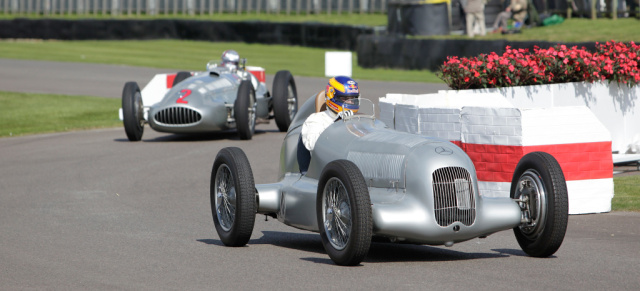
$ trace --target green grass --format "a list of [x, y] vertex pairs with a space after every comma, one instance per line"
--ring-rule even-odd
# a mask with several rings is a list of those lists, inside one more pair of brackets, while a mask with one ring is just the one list
[[[606, 19], [598, 19], [594, 20], [578, 18], [566, 20], [561, 24], [531, 28], [526, 28], [522, 29], [522, 33], [503, 35], [499, 33], [493, 34], [489, 33], [485, 36], [477, 36], [473, 39], [482, 40], [489, 40], [506, 39], [512, 41], [545, 41], [562, 43], [575, 42], [589, 42], [598, 41], [603, 42], [612, 40], [621, 41], [631, 41], [640, 42], [640, 20], [632, 18], [620, 18], [616, 20]], [[439, 36], [435, 38], [469, 39], [466, 35], [458, 35], [456, 36]]]
[[[118, 64], [134, 66], [163, 68], [178, 70], [191, 70], [200, 71], [205, 70], [206, 63], [211, 60], [218, 60], [222, 51], [232, 48], [239, 52], [242, 58], [248, 58], [247, 65], [261, 66], [265, 68], [267, 74], [274, 74], [279, 70], [290, 70], [294, 76], [324, 77], [324, 56], [326, 49], [312, 48], [293, 46], [219, 42], [168, 40], [128, 41], [53, 41], [31, 40], [8, 40], [0, 41], [0, 54], [1, 58], [109, 64]], [[439, 83], [443, 82], [434, 73], [426, 70], [421, 71], [413, 70], [367, 69], [357, 66], [357, 57], [354, 53], [352, 64], [353, 78], [358, 79], [415, 82]]]
[[633, 211], [637, 212], [640, 211], [640, 175], [635, 175], [633, 176], [627, 176], [614, 178], [614, 191], [615, 195], [612, 201], [612, 211]]
[[[529, 41], [534, 40], [556, 42], [582, 42], [615, 40], [620, 41], [633, 41], [640, 42], [640, 20], [633, 18], [619, 18], [615, 20], [604, 18], [595, 19], [574, 18], [566, 20], [560, 24], [542, 27], [526, 28], [519, 34], [504, 35], [500, 34], [489, 34], [483, 37], [477, 35], [474, 39], [485, 40], [505, 39], [515, 41]], [[45, 16], [33, 14], [6, 14], [0, 13], [0, 20], [20, 18], [39, 19], [45, 18], [74, 20], [85, 19], [181, 19], [209, 21], [253, 21], [286, 22], [298, 23], [303, 22], [315, 22], [337, 24], [371, 26], [387, 26], [387, 15], [379, 13], [365, 14], [354, 13], [330, 14], [307, 14], [303, 12], [297, 15], [294, 11], [287, 16], [284, 12], [279, 14], [255, 13], [248, 13], [236, 14], [232, 13], [195, 15], [178, 14], [148, 15], [125, 15], [113, 16], [108, 14], [84, 15], [70, 14]], [[467, 39], [467, 35], [447, 35], [442, 36], [416, 37], [423, 38]]]
[[117, 112], [120, 107], [121, 99], [81, 96], [72, 96], [45, 94], [35, 94], [4, 92], [0, 91], [0, 137], [15, 136], [30, 134], [56, 132], [122, 126], [122, 122], [118, 119]]

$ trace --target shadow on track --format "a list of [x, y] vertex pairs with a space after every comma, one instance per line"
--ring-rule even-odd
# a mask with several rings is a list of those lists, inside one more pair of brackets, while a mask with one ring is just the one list
[[[202, 133], [186, 134], [174, 134], [168, 133], [164, 135], [150, 139], [142, 139], [141, 142], [195, 142], [208, 141], [231, 140], [240, 140], [236, 131], [225, 131], [221, 132]], [[256, 130], [253, 136], [256, 136], [268, 133], [278, 133], [278, 130]], [[130, 142], [128, 139], [123, 137], [123, 138], [114, 139], [115, 142]]]
[[[473, 253], [456, 251], [443, 247], [438, 247], [421, 245], [373, 242], [368, 253], [363, 263], [417, 262], [440, 262], [499, 258], [505, 258], [511, 256], [527, 256], [521, 250], [509, 249], [494, 249], [495, 254], [491, 252], [485, 253]], [[263, 236], [258, 239], [253, 239], [249, 241], [249, 245], [258, 245], [265, 244], [302, 251], [319, 254], [326, 255], [319, 235], [314, 233], [307, 234], [272, 231], [263, 231]], [[300, 259], [314, 263], [327, 264], [334, 264], [329, 258], [305, 257]], [[197, 241], [208, 244], [220, 246], [224, 246], [220, 240], [214, 239], [201, 239]]]

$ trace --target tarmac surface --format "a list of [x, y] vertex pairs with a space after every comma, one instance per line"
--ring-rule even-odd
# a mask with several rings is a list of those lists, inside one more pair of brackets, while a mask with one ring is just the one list
[[[449, 247], [373, 243], [368, 255], [359, 267], [341, 267], [334, 265], [324, 251], [318, 234], [295, 229], [258, 215], [252, 237], [247, 247], [231, 248], [222, 245], [213, 226], [209, 202], [209, 182], [213, 160], [220, 149], [229, 146], [241, 147], [247, 154], [257, 183], [275, 183], [281, 142], [284, 136], [273, 123], [258, 125], [253, 141], [240, 141], [234, 132], [207, 135], [189, 136], [158, 133], [146, 127], [142, 142], [129, 143], [122, 128], [0, 138], [0, 290], [46, 289], [51, 290], [198, 290], [205, 289], [230, 290], [283, 289], [330, 290], [334, 289], [375, 290], [404, 289], [410, 290], [443, 289], [500, 290], [525, 288], [531, 290], [637, 290], [640, 285], [640, 213], [619, 212], [571, 216], [563, 245], [554, 256], [543, 259], [527, 257], [519, 247], [511, 231], [500, 232], [483, 239], [475, 239]], [[119, 98], [125, 81], [138, 80], [142, 85], [155, 73], [167, 70], [113, 66], [6, 60], [0, 59], [0, 90], [89, 95]], [[364, 96], [383, 96], [387, 92], [428, 93], [437, 91], [443, 85], [361, 81]], [[308, 96], [322, 89], [327, 81], [323, 78], [296, 78], [300, 96]]]

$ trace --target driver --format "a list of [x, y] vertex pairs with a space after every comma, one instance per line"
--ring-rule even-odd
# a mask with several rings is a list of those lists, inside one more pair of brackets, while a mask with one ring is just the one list
[[325, 91], [325, 101], [327, 110], [311, 114], [305, 121], [302, 127], [301, 133], [304, 146], [311, 152], [314, 148], [316, 142], [320, 135], [329, 125], [343, 117], [347, 117], [352, 115], [359, 110], [359, 104], [358, 99], [360, 95], [358, 84], [352, 78], [344, 76], [337, 76], [330, 79]]
[[237, 69], [238, 67], [240, 58], [238, 53], [234, 50], [227, 50], [222, 53], [221, 60], [221, 66], [227, 67], [233, 69]]

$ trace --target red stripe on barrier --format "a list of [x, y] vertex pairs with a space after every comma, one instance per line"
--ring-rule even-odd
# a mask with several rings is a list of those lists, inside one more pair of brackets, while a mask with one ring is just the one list
[[177, 75], [178, 74], [168, 74], [166, 78], [166, 88], [168, 89], [172, 88], [174, 80]]
[[521, 158], [528, 153], [537, 151], [546, 152], [554, 156], [561, 166], [566, 180], [583, 180], [609, 178], [613, 178], [613, 164], [611, 150], [611, 142], [595, 142], [591, 143], [564, 144], [532, 146], [512, 146], [477, 144], [462, 144], [461, 148], [466, 152], [474, 163], [479, 181], [492, 182], [510, 182], [516, 167]]
[[461, 147], [462, 147], [462, 142], [458, 140], [456, 141], [450, 141], [450, 142], [455, 144], [456, 146]]

